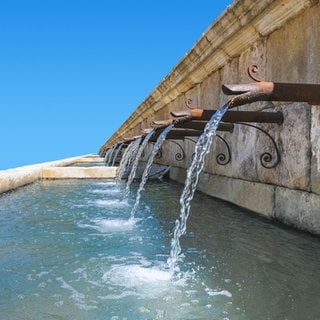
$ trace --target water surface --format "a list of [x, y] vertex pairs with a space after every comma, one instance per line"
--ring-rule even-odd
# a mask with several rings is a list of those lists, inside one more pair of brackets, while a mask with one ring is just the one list
[[152, 181], [147, 183], [134, 219], [129, 219], [137, 187], [134, 182], [128, 200], [123, 200], [125, 185], [118, 185], [111, 181], [83, 180], [65, 180], [61, 181], [41, 181], [0, 196], [0, 319], [208, 319], [318, 319], [320, 290], [319, 278], [320, 242], [318, 238], [291, 229], [256, 216], [249, 212], [198, 193], [193, 198], [186, 234], [181, 238], [182, 256], [179, 262], [181, 274], [173, 280], [166, 264], [169, 254], [174, 222], [180, 214], [179, 200], [183, 186], [173, 183]]

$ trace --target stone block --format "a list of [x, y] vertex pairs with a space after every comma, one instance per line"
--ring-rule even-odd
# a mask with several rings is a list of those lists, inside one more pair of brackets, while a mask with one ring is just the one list
[[[306, 103], [290, 103], [282, 106], [279, 110], [283, 112], [284, 117], [284, 121], [282, 125], [269, 125], [265, 126], [266, 130], [274, 139], [280, 151], [281, 161], [274, 169], [265, 169], [259, 163], [258, 168], [258, 173], [259, 181], [287, 187], [293, 189], [299, 189], [309, 191], [310, 187], [310, 153], [311, 149], [310, 136], [310, 105]], [[267, 151], [275, 157], [275, 150], [270, 139], [265, 135], [259, 133], [259, 140], [257, 144], [260, 154]]]
[[[7, 170], [0, 172], [0, 194], [20, 187], [34, 182], [40, 179], [41, 177], [41, 168], [33, 168], [28, 169], [19, 169]], [[23, 168], [25, 167], [20, 167]]]
[[110, 179], [114, 179], [117, 171], [117, 167], [52, 167], [50, 168], [43, 168], [42, 173], [42, 178], [45, 179], [83, 179], [90, 178], [94, 179], [97, 178]]
[[[239, 206], [258, 213], [266, 217], [270, 218], [274, 216], [274, 198], [275, 186], [252, 182], [222, 176], [207, 174], [209, 173], [202, 173], [199, 178], [197, 189], [198, 190], [206, 194], [232, 203]], [[180, 168], [172, 167], [170, 171], [170, 179], [174, 180], [184, 185], [186, 177], [186, 171]]]
[[0, 170], [0, 194], [23, 186], [34, 182], [42, 178], [42, 169], [45, 167], [58, 167], [67, 166], [80, 161], [83, 159], [89, 159], [89, 157], [93, 155], [85, 155], [81, 156], [63, 159], [50, 162], [46, 162], [27, 166], [24, 166], [12, 169], [4, 170]]
[[275, 188], [274, 186], [237, 179], [209, 174], [206, 173], [201, 175], [199, 179], [198, 190], [199, 190], [207, 194], [227, 201], [270, 218], [274, 216], [274, 192]]
[[[319, 32], [315, 31], [320, 29], [320, 21], [319, 17], [320, 11], [320, 6], [318, 5], [306, 10], [301, 14], [287, 23], [280, 29], [270, 35], [267, 42], [267, 77], [268, 81], [281, 82], [315, 83], [319, 82], [319, 77], [320, 71], [319, 67], [320, 59], [319, 53], [320, 49]], [[292, 5], [292, 3], [288, 1], [288, 5]]]
[[205, 79], [201, 85], [200, 103], [200, 107], [206, 109], [216, 109], [219, 105], [219, 98], [221, 93], [221, 89], [220, 78], [219, 72], [215, 72], [209, 76]]
[[170, 179], [178, 182], [182, 184], [184, 184], [186, 179], [186, 172], [188, 172], [184, 169], [176, 167], [172, 167], [170, 168], [169, 177]]
[[285, 188], [277, 187], [275, 195], [275, 217], [280, 220], [299, 229], [305, 230], [315, 234], [320, 234], [320, 197], [317, 195], [303, 191], [296, 190], [292, 190]]

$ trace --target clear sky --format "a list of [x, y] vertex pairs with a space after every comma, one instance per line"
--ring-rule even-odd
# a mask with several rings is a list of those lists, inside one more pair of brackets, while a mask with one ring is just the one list
[[234, 1], [230, 0], [215, 1], [211, 0], [184, 1], [180, 0], [89, 0], [9, 0], [0, 2], [0, 170], [97, 152], [104, 143], [123, 123], [192, 47], [202, 34], [222, 13]]

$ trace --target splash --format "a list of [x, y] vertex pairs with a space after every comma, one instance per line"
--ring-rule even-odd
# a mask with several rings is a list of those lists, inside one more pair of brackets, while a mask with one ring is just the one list
[[124, 200], [116, 199], [105, 199], [107, 200], [97, 199], [99, 200], [90, 201], [89, 204], [91, 204], [91, 203], [96, 206], [100, 207], [115, 208], [125, 207], [129, 206], [128, 202]]
[[209, 152], [213, 137], [223, 116], [227, 111], [230, 105], [229, 102], [217, 110], [205, 127], [204, 131], [197, 141], [195, 148], [195, 154], [192, 163], [187, 172], [187, 177], [185, 183], [184, 189], [180, 198], [180, 204], [181, 208], [180, 213], [180, 220], [176, 219], [173, 239], [171, 241], [171, 245], [170, 256], [167, 262], [170, 270], [172, 274], [180, 270], [177, 264], [181, 252], [180, 237], [186, 233], [186, 225], [190, 212], [190, 204], [195, 192], [199, 177], [200, 174], [204, 166], [205, 158]]
[[138, 287], [146, 285], [149, 287], [153, 284], [159, 287], [159, 282], [169, 282], [171, 278], [169, 272], [158, 267], [147, 267], [136, 264], [132, 265], [115, 265], [107, 272], [103, 276], [103, 281], [108, 282], [119, 285], [123, 285], [125, 283], [126, 287]]
[[115, 154], [113, 158], [112, 165], [113, 167], [115, 164], [115, 162], [121, 149], [122, 149], [123, 143], [121, 143], [116, 150]]
[[126, 219], [109, 219], [97, 218], [90, 221], [94, 224], [90, 224], [78, 223], [78, 227], [83, 228], [89, 228], [93, 229], [102, 233], [111, 232], [122, 232], [131, 230], [134, 228], [137, 221], [134, 219], [124, 220]]

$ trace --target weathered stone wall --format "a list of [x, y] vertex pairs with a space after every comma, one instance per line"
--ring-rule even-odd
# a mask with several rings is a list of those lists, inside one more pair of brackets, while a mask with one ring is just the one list
[[[252, 82], [245, 70], [254, 63], [260, 66], [260, 77], [268, 81], [281, 82], [314, 83], [320, 84], [320, 1], [302, 0], [270, 0], [266, 1], [238, 0], [204, 34], [188, 54], [132, 115], [106, 144], [108, 146], [126, 137], [139, 134], [141, 129], [150, 127], [152, 120], [171, 118], [169, 112], [184, 109], [186, 99], [192, 99], [192, 105], [207, 109], [215, 109], [230, 99], [221, 92], [221, 85], [225, 83], [245, 83]], [[199, 190], [249, 209], [269, 217], [274, 217], [315, 233], [320, 233], [320, 106], [312, 106], [306, 103], [283, 103], [259, 102], [239, 107], [238, 110], [282, 111], [284, 116], [283, 124], [255, 124], [268, 133], [274, 140], [280, 151], [281, 161], [275, 168], [265, 168], [260, 159], [262, 153], [269, 152], [272, 156], [271, 165], [276, 159], [276, 154], [272, 139], [261, 130], [236, 123], [233, 133], [218, 133], [227, 143], [231, 152], [231, 161], [225, 165], [218, 164], [216, 158], [221, 153], [226, 154], [227, 148], [222, 139], [216, 137], [206, 161], [204, 171], [199, 182]], [[195, 142], [190, 139], [165, 142], [162, 148], [162, 158], [155, 160], [159, 163], [172, 165], [171, 178], [184, 183], [185, 169], [190, 165]], [[185, 157], [181, 160], [174, 157], [183, 150]]]

